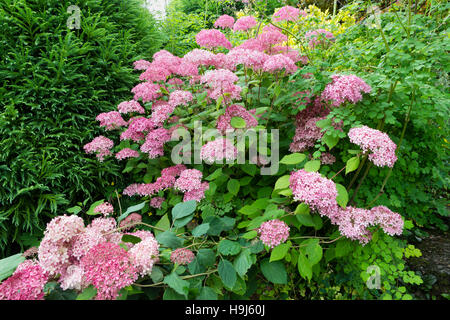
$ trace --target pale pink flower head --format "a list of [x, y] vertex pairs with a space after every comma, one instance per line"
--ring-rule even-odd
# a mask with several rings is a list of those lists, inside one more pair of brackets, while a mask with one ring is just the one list
[[201, 187], [201, 180], [203, 175], [202, 172], [196, 169], [186, 169], [180, 173], [180, 175], [176, 181], [174, 187], [176, 187], [174, 188], [183, 192], [191, 191], [195, 189], [197, 189]]
[[271, 50], [271, 46], [285, 42], [288, 40], [287, 36], [283, 34], [280, 30], [280, 29], [273, 25], [266, 25], [263, 29], [261, 34], [259, 34], [257, 38], [264, 47], [264, 48], [270, 52]]
[[90, 142], [83, 147], [86, 153], [90, 154], [92, 153], [96, 153], [96, 156], [101, 163], [107, 155], [108, 156], [112, 154], [111, 149], [114, 145], [113, 141], [103, 136], [99, 136], [95, 138]]
[[97, 121], [101, 121], [99, 125], [102, 127], [105, 127], [106, 130], [110, 130], [119, 129], [119, 128], [127, 125], [127, 122], [122, 118], [121, 114], [117, 111], [113, 111], [105, 113], [100, 113], [96, 118]]
[[298, 68], [292, 60], [288, 57], [282, 54], [275, 54], [277, 55], [269, 56], [267, 59], [264, 64], [263, 69], [265, 71], [271, 73], [277, 73], [283, 71], [287, 73], [294, 73]]
[[201, 81], [202, 83], [206, 83], [212, 88], [219, 88], [223, 87], [227, 85], [233, 84], [239, 80], [238, 76], [235, 75], [232, 71], [225, 69], [220, 69], [216, 70], [209, 70], [202, 76]]
[[232, 30], [237, 31], [246, 31], [256, 26], [257, 24], [257, 20], [252, 16], [246, 16], [239, 18], [235, 23]]
[[201, 159], [205, 161], [206, 163], [211, 164], [215, 162], [221, 163], [225, 160], [228, 162], [235, 160], [237, 156], [237, 149], [230, 140], [223, 138], [219, 138], [215, 140], [210, 142], [209, 142], [202, 146], [200, 154]]
[[169, 102], [163, 101], [158, 101], [153, 103], [152, 108], [152, 114], [151, 118], [153, 122], [156, 126], [162, 126], [164, 123], [170, 116], [174, 110], [175, 109], [175, 105], [170, 104], [170, 100]]
[[205, 198], [205, 191], [209, 189], [209, 183], [208, 182], [204, 182], [199, 186], [201, 187], [188, 191], [185, 192], [183, 200], [184, 202], [192, 200], [199, 202], [203, 199]]
[[[126, 226], [134, 224], [139, 223], [142, 221], [142, 217], [140, 214], [136, 213], [131, 213], [131, 214], [121, 221], [119, 226], [122, 228]], [[127, 228], [127, 229], [131, 228], [131, 226]]]
[[178, 248], [171, 253], [170, 259], [173, 263], [181, 265], [186, 265], [190, 263], [194, 260], [195, 256], [193, 252], [191, 250], [184, 248]]
[[280, 220], [275, 219], [273, 220], [267, 221], [261, 224], [257, 231], [260, 236], [260, 240], [266, 245], [271, 248], [273, 248], [286, 241], [289, 236], [289, 232], [290, 228], [286, 223]]
[[388, 208], [384, 206], [378, 206], [371, 209], [371, 213], [375, 216], [375, 220], [378, 225], [384, 230], [384, 232], [392, 236], [395, 235], [401, 235], [403, 231], [404, 222], [400, 214], [393, 212]]
[[339, 217], [336, 223], [339, 227], [340, 233], [346, 237], [352, 240], [357, 240], [363, 245], [367, 244], [371, 240], [372, 236], [370, 230], [369, 232], [368, 227], [375, 225], [375, 215], [371, 211], [359, 208], [355, 208], [348, 205], [345, 209], [339, 208]]
[[211, 52], [206, 50], [200, 49], [193, 49], [193, 50], [187, 53], [183, 58], [183, 60], [196, 66], [205, 65], [203, 66], [208, 66], [214, 63], [215, 59], [215, 55]]
[[332, 101], [332, 105], [336, 107], [341, 105], [347, 101], [354, 104], [362, 100], [362, 93], [371, 93], [371, 88], [365, 81], [358, 77], [354, 75], [333, 75], [332, 77], [333, 81], [327, 85], [322, 93], [321, 98], [324, 100]]
[[154, 208], [161, 209], [162, 205], [162, 204], [165, 200], [165, 198], [163, 197], [155, 197], [153, 198], [152, 198], [150, 202], [150, 206]]
[[118, 106], [118, 111], [123, 114], [134, 113], [138, 113], [143, 114], [145, 113], [145, 109], [136, 101], [134, 100], [130, 100], [132, 101], [127, 101], [121, 102]]
[[227, 49], [231, 49], [232, 45], [231, 44], [224, 34], [220, 31], [215, 29], [204, 29], [199, 32], [196, 36], [196, 41], [199, 46], [204, 47], [210, 50], [214, 48], [223, 47]]
[[0, 283], [0, 300], [44, 300], [44, 287], [48, 280], [48, 275], [36, 261], [26, 260], [20, 264], [9, 278]]
[[138, 233], [132, 234], [139, 237], [142, 239], [139, 243], [133, 245], [131, 249], [128, 251], [132, 264], [136, 270], [141, 276], [150, 275], [152, 271], [154, 264], [159, 261], [159, 244], [153, 236], [154, 235], [142, 237]]
[[266, 47], [260, 40], [260, 39], [251, 38], [247, 40], [246, 40], [238, 46], [237, 46], [233, 49], [247, 49], [256, 51], [263, 52], [265, 51]]
[[334, 182], [333, 181], [321, 176], [321, 174], [316, 172], [308, 172], [302, 169], [291, 173], [289, 186], [293, 193], [294, 200], [302, 202], [308, 205], [313, 210], [317, 211], [322, 216], [326, 216], [331, 219], [332, 223], [336, 223], [339, 214], [338, 209], [338, 205], [336, 199], [337, 195], [337, 190]]
[[238, 48], [234, 48], [226, 56], [228, 64], [234, 69], [238, 65], [243, 65], [247, 68], [251, 68], [254, 70], [260, 70], [263, 68], [265, 61], [270, 57], [263, 52], [254, 50]]
[[120, 160], [132, 158], [138, 158], [139, 156], [139, 152], [131, 149], [129, 148], [125, 148], [116, 153], [116, 156], [115, 154], [116, 159]]
[[54, 218], [47, 224], [46, 229], [44, 233], [44, 237], [50, 240], [54, 243], [60, 243], [58, 244], [66, 243], [70, 242], [76, 235], [84, 231], [85, 228], [84, 221], [82, 218], [75, 215], [64, 215], [62, 216], [58, 216]]
[[140, 83], [134, 87], [131, 91], [134, 95], [134, 100], [138, 101], [140, 98], [145, 104], [145, 102], [149, 102], [157, 99], [161, 97], [160, 86], [156, 84], [148, 82], [142, 82], [144, 83]]
[[145, 70], [152, 64], [148, 61], [144, 60], [138, 60], [133, 63], [135, 71], [136, 70]]
[[144, 81], [144, 80], [150, 82], [166, 81], [168, 77], [172, 74], [168, 69], [162, 66], [158, 63], [153, 62], [144, 72], [140, 75], [139, 80]]
[[226, 14], [219, 17], [214, 24], [214, 27], [218, 28], [219, 27], [223, 29], [229, 28], [233, 28], [235, 20], [234, 18]]
[[105, 202], [99, 205], [94, 209], [94, 213], [100, 213], [104, 215], [104, 216], [108, 216], [110, 214], [114, 212], [114, 208], [109, 202]]
[[90, 285], [85, 281], [83, 269], [77, 264], [73, 264], [68, 267], [61, 275], [58, 281], [62, 289], [65, 290], [73, 289], [79, 291], [81, 291]]
[[282, 21], [297, 21], [299, 17], [300, 14], [305, 15], [306, 15], [306, 13], [297, 8], [290, 6], [284, 6], [276, 11], [273, 15], [272, 17], [273, 21], [277, 22]]
[[380, 167], [387, 166], [392, 168], [397, 160], [396, 151], [397, 146], [389, 137], [387, 134], [375, 129], [372, 129], [366, 126], [350, 129], [348, 135], [352, 143], [359, 145], [364, 153], [370, 152], [367, 158], [377, 166]]
[[116, 244], [112, 243], [101, 243], [90, 249], [88, 253], [81, 259], [80, 266], [83, 270], [85, 279], [97, 289], [96, 300], [112, 300], [117, 298], [119, 290], [134, 283], [138, 278], [137, 270], [131, 262], [130, 256], [127, 251]]
[[193, 96], [191, 92], [187, 91], [180, 90], [176, 90], [170, 93], [169, 102], [168, 102], [170, 105], [175, 107], [181, 105], [186, 105], [193, 100]]

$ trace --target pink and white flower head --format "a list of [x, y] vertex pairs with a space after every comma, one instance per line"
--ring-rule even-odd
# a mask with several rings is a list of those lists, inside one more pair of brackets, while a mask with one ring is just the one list
[[277, 55], [269, 56], [267, 59], [264, 64], [263, 69], [265, 71], [271, 73], [275, 73], [279, 72], [284, 71], [287, 73], [292, 73], [296, 72], [298, 68], [292, 60], [288, 57], [282, 54], [275, 54]]
[[334, 35], [330, 32], [324, 29], [316, 29], [318, 30], [311, 31], [306, 33], [305, 36], [306, 40], [310, 42], [309, 43], [310, 48], [314, 48], [320, 45], [326, 46], [327, 45], [335, 39]]
[[333, 106], [337, 107], [347, 101], [354, 104], [362, 100], [362, 92], [367, 93], [371, 93], [371, 87], [365, 82], [360, 78], [354, 75], [333, 75], [332, 77], [333, 81], [327, 85], [322, 93], [321, 98], [325, 100], [331, 101]]
[[231, 43], [229, 41], [226, 37], [221, 31], [214, 29], [204, 29], [199, 32], [196, 36], [196, 41], [199, 46], [204, 47], [210, 50], [215, 49], [213, 48], [223, 47], [227, 49], [231, 49], [232, 47]]
[[[129, 214], [126, 218], [121, 221], [119, 227], [121, 228], [125, 228], [123, 227], [127, 226], [139, 223], [142, 221], [142, 217], [140, 214], [136, 213]], [[131, 228], [131, 226], [127, 228], [127, 229]]]
[[116, 153], [115, 157], [117, 158], [115, 159], [122, 160], [132, 158], [138, 158], [139, 156], [139, 152], [131, 149], [129, 148], [125, 148], [120, 151]]
[[176, 90], [170, 93], [169, 102], [170, 105], [175, 107], [181, 105], [186, 105], [193, 100], [193, 96], [191, 92], [187, 91], [180, 90]]
[[363, 209], [347, 206], [346, 209], [339, 208], [339, 218], [337, 222], [339, 229], [340, 233], [346, 237], [352, 240], [358, 240], [361, 244], [365, 245], [370, 241], [372, 236], [370, 231], [367, 228], [376, 224], [375, 215], [371, 211]]
[[162, 204], [165, 200], [165, 198], [163, 197], [153, 197], [150, 202], [150, 206], [157, 209], [161, 209], [162, 205]]
[[81, 260], [80, 265], [83, 270], [85, 279], [97, 289], [96, 300], [111, 300], [117, 298], [119, 290], [134, 283], [137, 280], [138, 274], [136, 269], [131, 262], [129, 253], [118, 245], [113, 243], [101, 243], [90, 249], [88, 253]]
[[237, 31], [246, 31], [256, 26], [257, 24], [257, 20], [252, 16], [246, 16], [239, 18], [235, 23], [232, 30]]
[[104, 215], [104, 216], [108, 216], [110, 214], [114, 212], [114, 208], [109, 202], [105, 202], [99, 205], [94, 209], [94, 213], [100, 213]]
[[273, 45], [280, 44], [287, 41], [288, 40], [287, 36], [283, 34], [280, 30], [280, 29], [273, 25], [266, 25], [263, 29], [261, 34], [258, 35], [257, 38], [266, 50], [270, 52]]
[[205, 161], [206, 163], [211, 164], [215, 162], [222, 163], [225, 159], [227, 162], [234, 161], [237, 157], [237, 149], [230, 140], [223, 138], [219, 138], [215, 140], [210, 142], [209, 142], [202, 146], [200, 154], [201, 159]]
[[144, 80], [150, 82], [166, 81], [168, 77], [173, 73], [166, 68], [161, 66], [157, 63], [154, 62], [140, 75], [139, 80], [144, 81]]
[[247, 49], [256, 51], [263, 52], [265, 51], [266, 47], [259, 39], [251, 38], [250, 38], [234, 48], [235, 49]]
[[120, 129], [119, 128], [127, 125], [127, 122], [122, 118], [121, 114], [117, 111], [112, 111], [110, 112], [104, 113], [100, 113], [96, 118], [97, 121], [100, 121], [100, 127], [104, 127], [107, 131], [116, 129]]
[[[131, 249], [128, 251], [130, 258], [132, 264], [140, 276], [150, 275], [152, 271], [154, 264], [159, 261], [159, 245], [153, 235], [150, 236], [142, 237], [139, 243], [133, 245]], [[133, 234], [139, 237], [138, 233]]]
[[111, 155], [111, 149], [114, 145], [113, 141], [103, 136], [99, 136], [95, 138], [90, 142], [83, 147], [86, 153], [90, 154], [91, 153], [96, 153], [97, 158], [101, 162], [103, 161], [105, 157]]
[[138, 60], [133, 63], [135, 71], [136, 70], [145, 70], [152, 64], [148, 61], [144, 60]]
[[166, 120], [170, 117], [175, 108], [175, 106], [166, 101], [158, 101], [153, 103], [152, 108], [152, 114], [151, 118], [153, 122], [156, 126], [162, 126]]
[[172, 252], [170, 258], [171, 262], [172, 262], [179, 265], [186, 265], [190, 263], [194, 260], [195, 256], [193, 252], [191, 250], [184, 248], [178, 248]]
[[208, 182], [204, 182], [202, 183], [201, 183], [200, 187], [189, 191], [185, 192], [183, 200], [184, 202], [192, 200], [199, 202], [203, 199], [205, 198], [205, 191], [209, 189], [209, 184]]
[[179, 190], [183, 192], [191, 191], [195, 189], [199, 189], [201, 186], [201, 180], [203, 175], [202, 172], [196, 169], [186, 169], [181, 172], [180, 175], [177, 180], [176, 180], [174, 185], [175, 189]]
[[282, 21], [297, 21], [299, 18], [300, 14], [304, 16], [306, 16], [306, 12], [297, 8], [290, 6], [284, 6], [276, 11], [273, 15], [272, 17], [273, 21], [277, 22]]
[[214, 27], [218, 28], [219, 27], [223, 29], [229, 28], [233, 28], [235, 21], [235, 19], [234, 18], [226, 14], [219, 17], [214, 24]]
[[147, 153], [150, 159], [153, 159], [164, 155], [164, 150], [163, 148], [165, 143], [171, 139], [171, 135], [167, 129], [161, 127], [153, 130], [148, 133], [145, 139], [145, 143], [141, 145], [140, 152]]
[[317, 211], [322, 216], [326, 216], [331, 219], [331, 223], [336, 223], [339, 214], [338, 209], [338, 205], [336, 199], [337, 195], [337, 190], [334, 182], [333, 181], [321, 176], [321, 174], [316, 172], [308, 172], [302, 169], [291, 173], [289, 186], [293, 193], [294, 200], [302, 202], [308, 205], [313, 210]]
[[265, 61], [270, 57], [263, 52], [254, 50], [238, 48], [234, 48], [226, 56], [227, 61], [228, 65], [232, 66], [233, 69], [235, 69], [237, 65], [242, 65], [247, 68], [251, 68], [256, 71], [256, 70], [260, 70], [263, 68]]
[[136, 101], [134, 100], [130, 100], [132, 101], [127, 101], [121, 102], [118, 106], [118, 111], [123, 114], [134, 113], [144, 114], [145, 113], [145, 109]]
[[257, 231], [260, 236], [260, 240], [266, 245], [271, 248], [273, 248], [286, 241], [289, 236], [289, 231], [290, 229], [285, 222], [277, 219], [267, 221], [261, 224], [260, 228]]
[[384, 206], [378, 206], [371, 209], [371, 213], [375, 216], [375, 220], [378, 225], [384, 230], [384, 232], [392, 236], [395, 235], [401, 235], [403, 231], [404, 222], [400, 214], [393, 212], [388, 208]]
[[352, 143], [359, 145], [364, 153], [370, 152], [367, 158], [377, 166], [380, 167], [387, 166], [392, 168], [397, 160], [396, 151], [397, 145], [391, 140], [387, 134], [375, 129], [372, 129], [366, 126], [350, 129], [348, 135]]
[[206, 83], [212, 88], [220, 88], [225, 86], [226, 85], [234, 84], [235, 82], [239, 81], [239, 78], [234, 73], [229, 70], [223, 69], [219, 69], [217, 70], [209, 70], [202, 76], [201, 81], [202, 83]]
[[160, 90], [160, 86], [156, 84], [148, 82], [144, 82], [135, 86], [131, 91], [134, 95], [134, 100], [138, 101], [140, 98], [145, 104], [145, 102], [149, 102], [157, 99], [162, 96], [161, 95]]
[[12, 275], [4, 281], [0, 283], [0, 300], [44, 300], [44, 287], [48, 280], [48, 274], [42, 268], [38, 262], [30, 260], [26, 260], [18, 265], [18, 266]]
[[183, 60], [196, 66], [201, 66], [199, 65], [207, 66], [211, 65], [214, 63], [215, 59], [215, 55], [211, 52], [206, 50], [200, 49], [193, 49], [193, 50], [187, 53], [183, 58]]

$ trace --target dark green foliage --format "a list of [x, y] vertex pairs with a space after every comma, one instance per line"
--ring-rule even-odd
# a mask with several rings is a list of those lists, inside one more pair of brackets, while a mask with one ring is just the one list
[[[33, 237], [45, 226], [46, 217], [63, 213], [63, 205], [72, 203], [82, 195], [95, 198], [118, 176], [119, 166], [112, 161], [101, 163], [84, 153], [82, 147], [97, 135], [102, 134], [95, 122], [96, 115], [102, 112], [114, 110], [118, 103], [131, 98], [130, 92], [135, 80], [132, 71], [132, 62], [141, 58], [150, 59], [152, 54], [159, 48], [159, 35], [153, 18], [141, 5], [141, 0], [5, 0], [0, 3], [0, 136], [0, 230], [0, 252], [5, 253], [6, 245], [14, 241], [22, 245], [21, 232], [25, 232]], [[72, 13], [66, 13], [69, 5], [77, 5], [81, 10], [81, 29], [69, 29], [66, 22]]]

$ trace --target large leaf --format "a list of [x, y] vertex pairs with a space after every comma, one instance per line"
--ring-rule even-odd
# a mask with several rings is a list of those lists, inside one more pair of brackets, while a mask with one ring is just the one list
[[343, 185], [339, 184], [336, 183], [336, 187], [338, 194], [336, 198], [337, 203], [343, 208], [345, 209], [349, 199], [348, 193], [346, 189]]
[[229, 240], [228, 239], [224, 239], [219, 242], [218, 249], [219, 252], [224, 255], [235, 255], [239, 253], [241, 249], [241, 245], [238, 242]]
[[14, 255], [0, 260], [0, 281], [9, 277], [16, 270], [17, 266], [25, 260], [21, 253], [19, 253]]
[[360, 162], [360, 161], [359, 157], [356, 156], [349, 159], [346, 164], [346, 174], [347, 174], [358, 169]]
[[163, 282], [179, 294], [184, 296], [187, 297], [189, 290], [189, 282], [180, 278], [176, 273], [171, 273], [165, 277]]
[[277, 261], [283, 259], [286, 255], [291, 246], [291, 242], [287, 242], [287, 243], [280, 244], [272, 249], [272, 250], [269, 262]]
[[181, 202], [175, 205], [172, 210], [172, 218], [175, 220], [180, 219], [182, 218], [190, 215], [195, 211], [197, 203], [195, 200], [189, 200], [191, 201]]
[[245, 275], [252, 265], [253, 263], [250, 250], [246, 248], [241, 251], [241, 252], [234, 261], [234, 267], [237, 273], [242, 277]]
[[306, 155], [301, 153], [294, 153], [284, 156], [280, 161], [280, 163], [288, 165], [294, 165], [300, 163], [306, 159]]
[[167, 247], [175, 249], [183, 246], [184, 240], [182, 239], [177, 237], [174, 232], [170, 231], [164, 231], [166, 232], [161, 233], [156, 236], [156, 240], [161, 244]]
[[311, 280], [312, 278], [312, 267], [310, 262], [305, 255], [300, 250], [299, 253], [298, 260], [297, 264], [300, 275], [305, 279]]
[[130, 207], [117, 219], [118, 221], [119, 222], [124, 219], [130, 214], [134, 212], [135, 212], [139, 211], [143, 209], [146, 203], [147, 202], [143, 202], [141, 203]]
[[230, 261], [226, 260], [221, 260], [219, 263], [218, 268], [218, 272], [220, 277], [222, 281], [225, 286], [231, 289], [235, 285], [237, 278], [236, 270], [234, 269], [233, 265]]
[[285, 267], [283, 263], [279, 261], [270, 262], [269, 259], [265, 259], [260, 263], [261, 270], [266, 279], [275, 284], [286, 284], [287, 282], [287, 273]]

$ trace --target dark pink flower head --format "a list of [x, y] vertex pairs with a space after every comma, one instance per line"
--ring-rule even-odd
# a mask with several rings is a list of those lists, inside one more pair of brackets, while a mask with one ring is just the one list
[[272, 17], [273, 21], [277, 22], [282, 21], [297, 21], [299, 17], [300, 14], [305, 15], [306, 15], [306, 13], [297, 8], [290, 6], [284, 6], [276, 11], [273, 15]]
[[120, 151], [116, 153], [115, 158], [116, 156], [116, 159], [120, 160], [132, 158], [138, 158], [139, 156], [139, 152], [131, 149], [129, 148], [125, 148]]
[[214, 24], [214, 27], [219, 27], [223, 29], [228, 28], [233, 28], [235, 20], [234, 18], [226, 14], [219, 17]]
[[110, 130], [119, 129], [119, 128], [127, 125], [127, 123], [122, 117], [119, 111], [111, 111], [111, 112], [103, 113], [99, 114], [96, 118], [97, 121], [100, 121], [100, 125], [101, 127], [105, 127], [106, 130]]
[[365, 82], [360, 78], [354, 75], [333, 75], [332, 77], [333, 81], [327, 85], [322, 93], [321, 98], [324, 100], [332, 101], [333, 106], [337, 107], [347, 101], [354, 104], [362, 100], [362, 92], [367, 93], [371, 93], [371, 87]]
[[165, 200], [165, 198], [163, 197], [155, 197], [153, 198], [152, 198], [150, 202], [150, 206], [154, 208], [161, 209], [162, 205], [162, 204]]
[[[136, 213], [131, 213], [131, 214], [121, 221], [119, 226], [122, 228], [128, 225], [129, 225], [141, 222], [142, 221], [142, 217], [140, 214]], [[126, 228], [129, 229], [130, 227]]]
[[286, 241], [289, 236], [289, 231], [290, 229], [285, 222], [277, 219], [267, 221], [261, 224], [261, 225], [257, 231], [260, 236], [261, 241], [266, 245], [271, 248], [273, 248]]
[[134, 95], [134, 100], [138, 101], [140, 98], [145, 104], [145, 102], [149, 102], [157, 99], [162, 96], [161, 95], [160, 90], [160, 86], [156, 84], [148, 82], [142, 82], [144, 83], [140, 83], [134, 87], [131, 91]]
[[199, 46], [204, 47], [211, 50], [214, 48], [223, 47], [227, 49], [231, 49], [232, 45], [231, 44], [224, 34], [220, 31], [215, 29], [204, 29], [199, 32], [196, 36], [196, 41]]
[[90, 142], [83, 147], [86, 153], [90, 154], [91, 153], [96, 153], [98, 160], [102, 162], [106, 156], [112, 155], [111, 150], [114, 144], [113, 141], [103, 136], [99, 136], [95, 138]]
[[90, 249], [88, 253], [81, 260], [80, 265], [83, 270], [85, 279], [97, 289], [96, 300], [111, 300], [117, 298], [119, 290], [130, 285], [136, 281], [138, 276], [137, 271], [131, 262], [130, 256], [127, 251], [116, 244], [110, 243], [101, 243]]
[[0, 300], [44, 300], [44, 287], [48, 280], [48, 275], [36, 261], [26, 260], [19, 265], [11, 276], [0, 284]]
[[237, 31], [246, 31], [256, 26], [258, 24], [257, 23], [256, 19], [252, 16], [246, 16], [239, 18], [235, 23], [232, 30]]
[[333, 181], [321, 176], [321, 174], [316, 172], [308, 172], [302, 169], [291, 173], [290, 180], [290, 188], [293, 192], [294, 200], [302, 202], [308, 205], [313, 210], [318, 211], [321, 216], [326, 216], [331, 219], [332, 223], [335, 223], [338, 215], [338, 205], [336, 199], [337, 195], [337, 190], [334, 182]]
[[397, 159], [395, 152], [397, 147], [395, 143], [391, 140], [387, 134], [375, 129], [372, 129], [366, 126], [362, 126], [362, 127], [350, 129], [348, 135], [352, 143], [359, 145], [364, 153], [369, 153], [368, 158], [371, 161], [377, 166], [381, 167], [384, 166], [393, 167]]
[[153, 159], [164, 155], [164, 151], [163, 148], [165, 143], [171, 139], [171, 136], [168, 130], [164, 128], [158, 128], [151, 131], [147, 134], [145, 142], [140, 147], [141, 152], [148, 154], [149, 158]]
[[174, 263], [181, 265], [186, 265], [190, 263], [194, 260], [195, 256], [193, 252], [191, 250], [184, 248], [178, 248], [171, 253], [170, 260]]

